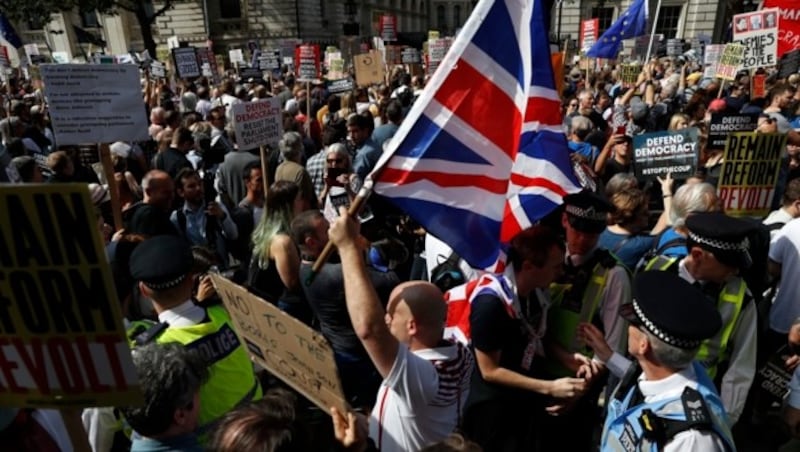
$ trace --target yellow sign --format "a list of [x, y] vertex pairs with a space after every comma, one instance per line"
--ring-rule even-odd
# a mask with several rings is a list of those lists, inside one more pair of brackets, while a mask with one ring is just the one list
[[762, 217], [769, 213], [779, 174], [781, 154], [786, 142], [786, 135], [749, 132], [738, 132], [729, 135], [726, 143], [725, 154], [717, 189], [725, 213], [734, 216], [753, 216]]
[[245, 344], [252, 359], [327, 412], [332, 405], [342, 412], [347, 412], [347, 407], [339, 379], [332, 349], [325, 338], [319, 333], [267, 302], [251, 294], [245, 289], [218, 275], [212, 274], [212, 281], [229, 313], [235, 329]]
[[46, 185], [4, 186], [0, 188], [0, 285], [0, 405], [14, 407], [51, 408], [134, 405], [142, 400], [122, 322], [121, 314], [87, 186], [76, 184]]
[[358, 86], [367, 86], [373, 84], [379, 84], [384, 82], [384, 66], [381, 52], [373, 50], [368, 53], [356, 55], [354, 59], [355, 75]]
[[640, 73], [642, 72], [642, 66], [637, 64], [622, 64], [620, 70], [620, 79], [623, 83], [632, 84], [636, 83]]

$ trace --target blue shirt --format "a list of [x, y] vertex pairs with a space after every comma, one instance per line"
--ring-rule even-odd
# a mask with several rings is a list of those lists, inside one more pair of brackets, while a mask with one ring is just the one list
[[[617, 256], [620, 261], [630, 270], [635, 269], [639, 261], [652, 246], [655, 238], [649, 235], [630, 235], [614, 233], [607, 229], [601, 233], [598, 243], [599, 247], [607, 249]], [[628, 239], [623, 244], [622, 241]]]
[[686, 246], [686, 239], [675, 231], [672, 227], [663, 232], [660, 237], [657, 248], [660, 248], [672, 240], [681, 239], [683, 240], [682, 244], [674, 244], [660, 251], [659, 254], [664, 256], [682, 258], [688, 255], [688, 250]]
[[132, 441], [131, 452], [201, 452], [204, 450], [200, 445], [196, 434], [191, 433], [175, 437], [162, 439], [160, 440], [141, 437], [135, 434]]
[[353, 170], [358, 176], [360, 180], [365, 181], [367, 176], [375, 166], [382, 153], [381, 150], [370, 137], [357, 149], [353, 164]]

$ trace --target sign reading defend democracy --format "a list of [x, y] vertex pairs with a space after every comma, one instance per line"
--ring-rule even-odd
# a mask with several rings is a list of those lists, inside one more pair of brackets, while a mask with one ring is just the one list
[[734, 132], [747, 132], [755, 130], [757, 126], [758, 114], [725, 114], [713, 113], [711, 117], [709, 129], [708, 144], [708, 148], [713, 149], [724, 149], [727, 141], [728, 135]]
[[194, 47], [180, 47], [171, 49], [175, 65], [178, 78], [192, 78], [199, 77], [202, 75], [199, 63], [198, 64], [197, 52]]
[[660, 132], [638, 135], [633, 137], [635, 176], [640, 179], [653, 179], [657, 177], [663, 177], [670, 172], [673, 178], [685, 178], [694, 175], [697, 167], [698, 157], [697, 143], [698, 139], [698, 129], [694, 128], [682, 129], [684, 130]]
[[343, 413], [347, 411], [347, 404], [344, 397], [336, 367], [333, 351], [325, 338], [319, 333], [267, 302], [251, 294], [247, 290], [216, 274], [211, 274], [212, 281], [230, 315], [234, 328], [246, 346], [252, 359], [298, 391], [326, 412], [333, 406]]
[[0, 280], [0, 398], [4, 406], [37, 408], [44, 407], [54, 408], [133, 405], [141, 402], [141, 396], [107, 259], [95, 222], [94, 210], [85, 185], [59, 184], [55, 185], [6, 185], [0, 188], [0, 207], [4, 213], [0, 218], [0, 265], [2, 273]]
[[58, 145], [73, 145], [89, 143], [109, 143], [117, 141], [144, 141], [148, 139], [147, 131], [148, 123], [140, 87], [139, 68], [134, 65], [62, 64], [58, 65], [41, 65], [41, 72], [53, 127]]
[[733, 216], [754, 216], [763, 217], [769, 212], [779, 174], [781, 154], [786, 142], [786, 136], [779, 134], [767, 134], [752, 132], [741, 132], [730, 134], [726, 146], [724, 160], [717, 186], [719, 198], [726, 213]]
[[745, 49], [741, 69], [747, 69], [777, 65], [778, 37], [778, 12], [777, 8], [763, 10], [735, 15], [733, 21], [733, 41], [743, 45]]
[[251, 149], [263, 145], [269, 145], [276, 147], [282, 136], [282, 113], [279, 99], [275, 97], [251, 102], [245, 102], [232, 105], [236, 140], [240, 149]]

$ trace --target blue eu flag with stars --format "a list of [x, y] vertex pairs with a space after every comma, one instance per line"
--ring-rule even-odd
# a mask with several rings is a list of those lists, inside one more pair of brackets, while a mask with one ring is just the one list
[[647, 6], [647, 0], [634, 0], [627, 10], [607, 29], [593, 46], [587, 51], [587, 56], [595, 58], [615, 59], [622, 47], [622, 40], [644, 35], [647, 33], [647, 19], [648, 15]]

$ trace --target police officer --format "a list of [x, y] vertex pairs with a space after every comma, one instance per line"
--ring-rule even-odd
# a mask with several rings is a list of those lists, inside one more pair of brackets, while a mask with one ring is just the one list
[[693, 360], [703, 341], [717, 333], [722, 325], [720, 315], [700, 290], [672, 273], [652, 271], [637, 275], [633, 284], [634, 297], [632, 302], [624, 306], [620, 314], [630, 322], [628, 329], [628, 351], [639, 364], [632, 367], [610, 399], [601, 446], [601, 451], [716, 451], [735, 450], [725, 410], [712, 382], [701, 365]]
[[597, 409], [597, 399], [605, 381], [603, 375], [593, 371], [590, 375], [581, 370], [593, 364], [587, 357], [590, 353], [585, 344], [578, 340], [578, 328], [581, 323], [594, 323], [603, 331], [605, 339], [614, 351], [624, 348], [624, 320], [619, 317], [619, 307], [630, 300], [630, 280], [626, 269], [609, 251], [598, 247], [598, 238], [607, 225], [607, 215], [613, 208], [606, 200], [588, 190], [564, 197], [565, 210], [562, 216], [562, 224], [566, 231], [566, 255], [563, 275], [549, 288], [552, 305], [548, 314], [546, 343], [547, 355], [546, 370], [550, 378], [569, 376], [583, 376], [590, 380], [591, 388], [581, 399], [575, 401], [572, 407], [564, 406], [562, 410], [555, 406], [548, 411], [559, 416], [545, 417], [546, 430], [554, 433], [543, 439], [554, 443], [545, 445], [544, 450], [589, 450], [592, 444], [593, 427], [599, 422], [600, 414]]
[[234, 331], [229, 315], [222, 306], [200, 307], [191, 300], [194, 277], [191, 273], [193, 258], [190, 246], [181, 238], [174, 236], [157, 236], [141, 243], [132, 253], [130, 261], [131, 276], [139, 282], [139, 288], [146, 297], [152, 299], [159, 323], [135, 337], [135, 344], [178, 342], [201, 353], [212, 373], [207, 382], [202, 385], [200, 391], [201, 406], [199, 415], [200, 433], [206, 433], [221, 416], [238, 406], [262, 397], [262, 391], [245, 348]]
[[710, 377], [715, 381], [732, 425], [736, 423], [743, 411], [747, 395], [755, 377], [757, 346], [757, 314], [756, 305], [741, 272], [752, 264], [747, 237], [754, 228], [753, 224], [745, 220], [731, 217], [719, 212], [706, 212], [689, 215], [686, 221], [688, 232], [687, 241], [688, 255], [678, 263], [678, 273], [680, 277], [701, 287], [706, 296], [712, 300], [721, 316], [723, 326], [716, 335], [703, 343], [696, 358], [704, 365]]

